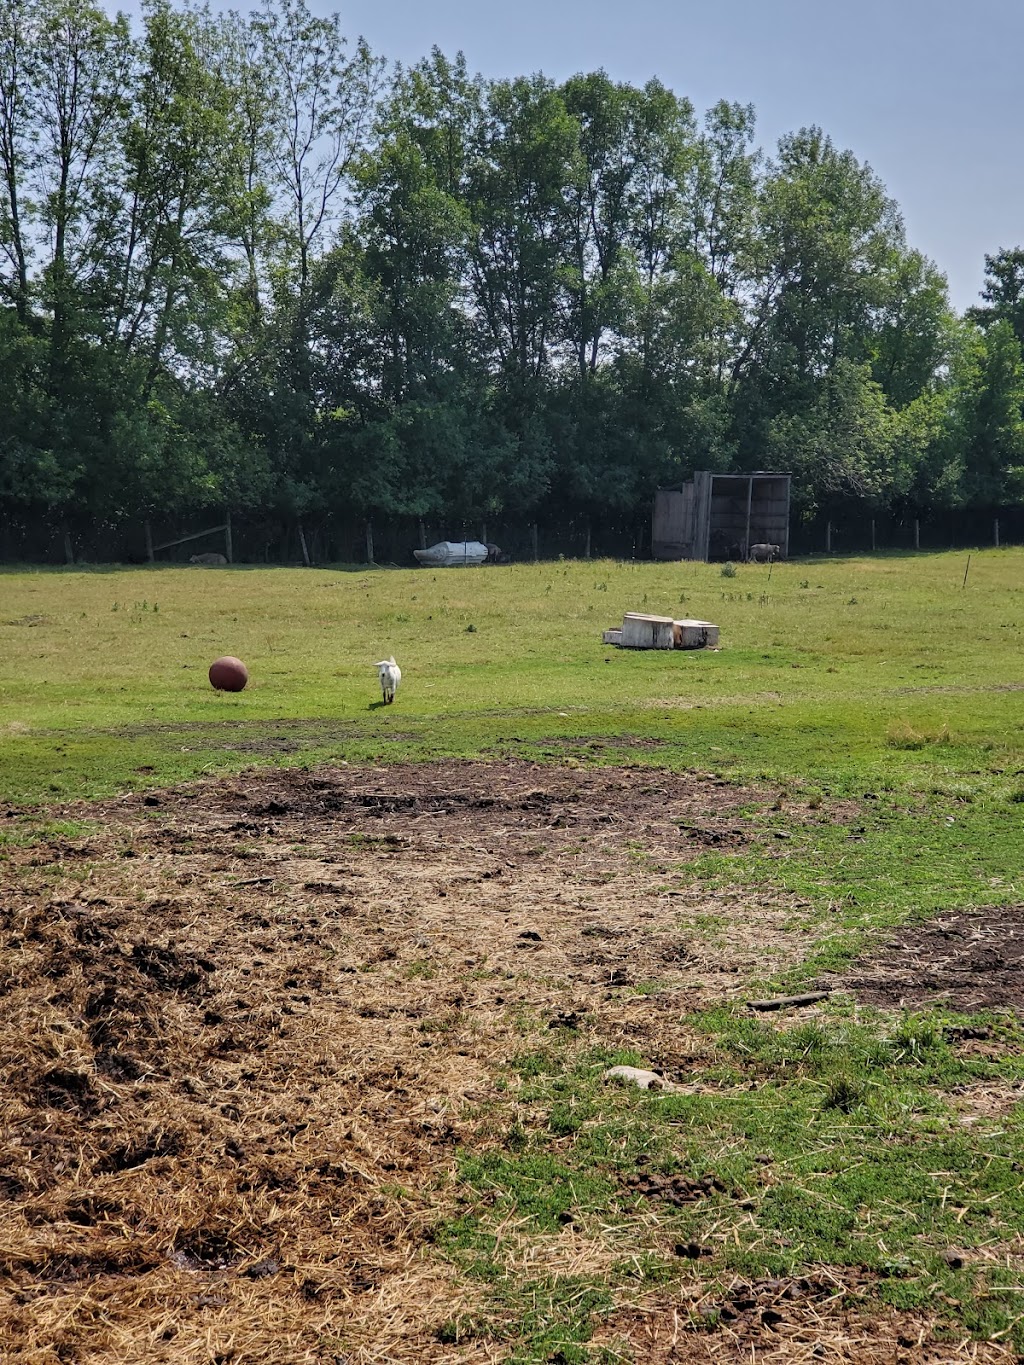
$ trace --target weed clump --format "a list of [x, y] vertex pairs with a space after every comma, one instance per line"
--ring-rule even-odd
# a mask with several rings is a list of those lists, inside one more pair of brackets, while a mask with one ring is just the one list
[[943, 724], [939, 730], [930, 732], [916, 729], [906, 721], [892, 722], [887, 729], [886, 740], [887, 746], [895, 749], [909, 751], [920, 750], [930, 745], [948, 744], [953, 741], [947, 725]]
[[943, 1050], [946, 1046], [942, 1028], [936, 1021], [925, 1018], [908, 1017], [901, 1023], [892, 1036], [891, 1043], [895, 1062], [921, 1061], [928, 1054]]
[[736, 577], [736, 566], [731, 562], [726, 562], [721, 569], [721, 576], [730, 579]]
[[840, 1075], [833, 1078], [828, 1085], [822, 1107], [827, 1110], [837, 1110], [845, 1114], [849, 1114], [863, 1103], [865, 1096], [863, 1088], [846, 1076]]

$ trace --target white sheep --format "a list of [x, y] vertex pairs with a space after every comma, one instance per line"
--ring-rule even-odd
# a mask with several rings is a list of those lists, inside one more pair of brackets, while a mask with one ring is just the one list
[[763, 543], [749, 546], [748, 558], [749, 562], [772, 562], [780, 557], [781, 548], [778, 544]]
[[394, 702], [396, 692], [401, 680], [401, 671], [393, 655], [388, 660], [379, 662], [375, 665], [378, 670], [384, 704], [389, 704]]

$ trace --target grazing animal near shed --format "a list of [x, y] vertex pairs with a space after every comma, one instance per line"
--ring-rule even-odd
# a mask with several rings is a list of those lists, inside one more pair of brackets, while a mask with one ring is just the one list
[[383, 697], [383, 701], [385, 705], [393, 703], [397, 689], [401, 680], [401, 671], [392, 655], [388, 660], [379, 662], [375, 665], [378, 670]]
[[227, 565], [227, 558], [221, 553], [210, 552], [191, 556], [189, 563], [193, 565], [210, 566], [218, 566]]
[[748, 558], [749, 562], [770, 562], [780, 557], [781, 547], [776, 544], [756, 544], [749, 547]]

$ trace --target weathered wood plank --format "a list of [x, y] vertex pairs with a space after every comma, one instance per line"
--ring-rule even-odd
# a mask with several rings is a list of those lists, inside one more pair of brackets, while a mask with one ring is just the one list
[[755, 1010], [764, 1011], [777, 1010], [785, 1008], [806, 1006], [829, 998], [832, 992], [828, 990], [796, 995], [759, 1000], [751, 1000], [747, 1002], [748, 1007]]

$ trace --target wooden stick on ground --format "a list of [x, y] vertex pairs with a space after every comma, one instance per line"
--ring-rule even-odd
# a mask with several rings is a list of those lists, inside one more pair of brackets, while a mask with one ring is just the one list
[[826, 990], [790, 996], [759, 1000], [751, 1000], [747, 1002], [749, 1008], [762, 1011], [775, 1010], [790, 1007], [806, 1006], [828, 998], [832, 992]]

